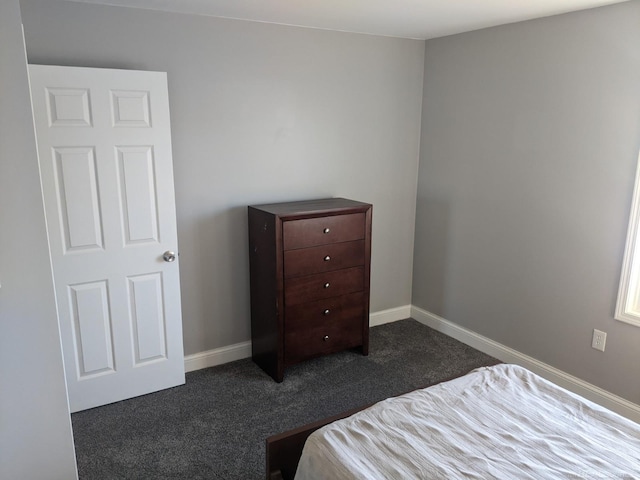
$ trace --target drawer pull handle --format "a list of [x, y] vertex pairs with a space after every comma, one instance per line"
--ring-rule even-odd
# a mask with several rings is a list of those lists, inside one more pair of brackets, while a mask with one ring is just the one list
[[328, 282], [324, 284], [324, 288], [326, 289], [330, 287], [330, 283]]
[[324, 228], [323, 233], [328, 234], [330, 232], [330, 228], [326, 227], [328, 228]]
[[327, 316], [328, 314], [329, 316], [330, 311], [329, 309], [325, 309], [323, 312], [323, 315]]
[[328, 255], [324, 257], [324, 261], [326, 262], [331, 260], [331, 257]]
[[323, 339], [325, 342], [329, 340], [329, 336], [327, 335], [326, 334], [323, 338]]

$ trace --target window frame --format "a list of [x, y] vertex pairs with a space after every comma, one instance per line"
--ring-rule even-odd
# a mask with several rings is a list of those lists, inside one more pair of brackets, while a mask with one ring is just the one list
[[614, 317], [617, 320], [640, 327], [640, 153], [639, 155], [636, 170], [635, 182], [625, 248], [620, 282]]

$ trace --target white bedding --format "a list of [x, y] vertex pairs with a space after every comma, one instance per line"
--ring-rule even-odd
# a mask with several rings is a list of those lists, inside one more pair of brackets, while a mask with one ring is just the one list
[[502, 364], [475, 370], [467, 375], [435, 386], [383, 401], [355, 415], [328, 425], [316, 431], [307, 439], [295, 479], [299, 480], [376, 479], [566, 479], [640, 479], [640, 425], [565, 390], [518, 366]]

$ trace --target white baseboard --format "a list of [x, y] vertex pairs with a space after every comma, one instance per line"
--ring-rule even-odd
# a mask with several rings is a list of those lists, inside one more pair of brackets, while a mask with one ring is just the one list
[[436, 315], [412, 305], [411, 310], [411, 318], [474, 348], [498, 359], [504, 362], [516, 364], [526, 368], [546, 379], [634, 421], [640, 423], [640, 406], [560, 370], [467, 329]]
[[411, 304], [403, 306], [376, 312], [370, 314], [370, 319], [369, 323], [370, 327], [376, 326], [397, 321], [404, 319], [410, 318], [411, 314]]
[[[400, 320], [410, 317], [434, 329], [504, 362], [518, 364], [563, 387], [588, 399], [637, 422], [640, 422], [640, 406], [531, 357], [501, 344], [429, 312], [414, 306], [408, 305], [372, 313], [370, 317], [370, 326], [375, 326]], [[185, 371], [189, 372], [251, 357], [251, 342], [247, 341], [194, 354], [185, 357]]]
[[[189, 372], [251, 357], [251, 342], [247, 341], [186, 356], [185, 357], [185, 371]], [[410, 317], [411, 309], [410, 305], [403, 306], [370, 314], [370, 326], [376, 326], [408, 318]]]
[[246, 358], [251, 357], [251, 342], [247, 341], [231, 345], [214, 349], [207, 351], [185, 356], [185, 371], [188, 372], [219, 365]]

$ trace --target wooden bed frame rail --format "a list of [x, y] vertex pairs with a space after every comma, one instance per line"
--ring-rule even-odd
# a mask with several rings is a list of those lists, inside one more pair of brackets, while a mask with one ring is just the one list
[[[295, 475], [306, 439], [316, 430], [330, 423], [350, 416], [372, 406], [379, 402], [375, 402], [330, 417], [319, 420], [285, 432], [271, 436], [266, 439], [266, 480], [293, 480]], [[442, 380], [395, 395], [398, 396], [417, 390], [430, 387], [451, 380], [465, 374], [458, 374]]]
[[266, 441], [266, 480], [293, 480], [295, 475], [305, 442], [311, 433], [320, 428], [328, 424], [352, 415], [371, 406], [371, 404], [332, 416], [267, 438]]

